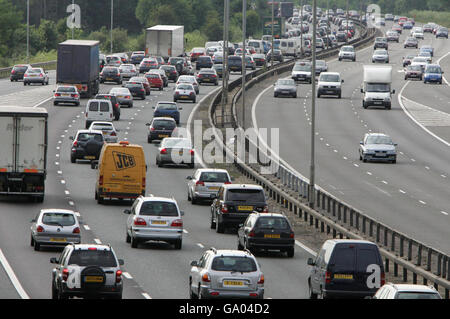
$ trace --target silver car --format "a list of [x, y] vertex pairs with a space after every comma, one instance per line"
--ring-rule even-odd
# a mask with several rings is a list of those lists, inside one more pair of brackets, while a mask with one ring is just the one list
[[128, 88], [123, 88], [115, 87], [110, 90], [109, 94], [114, 95], [115, 95], [120, 105], [128, 105], [129, 108], [133, 107], [133, 98], [131, 93]]
[[44, 69], [40, 68], [29, 68], [24, 74], [23, 81], [24, 85], [29, 85], [32, 83], [40, 83], [43, 85], [48, 85], [49, 83], [49, 79], [48, 72], [44, 71]]
[[278, 79], [276, 83], [274, 85], [274, 97], [283, 96], [283, 95], [288, 96], [295, 98], [297, 97], [297, 87], [296, 82], [292, 79]]
[[66, 245], [70, 243], [74, 243], [77, 244], [81, 242], [80, 225], [77, 216], [74, 211], [62, 209], [53, 209], [42, 209], [32, 221], [31, 230], [31, 246], [34, 246], [34, 250], [39, 251], [42, 245], [47, 246], [56, 246]]
[[80, 95], [76, 87], [74, 86], [59, 86], [53, 91], [54, 93], [53, 103], [55, 107], [56, 106], [60, 103], [69, 103], [74, 104], [77, 106], [81, 105], [80, 104]]
[[231, 178], [227, 170], [221, 169], [203, 168], [195, 171], [194, 175], [186, 177], [188, 181], [187, 186], [188, 188], [187, 193], [188, 201], [192, 201], [192, 204], [196, 204], [199, 200], [204, 199], [208, 200], [213, 198], [218, 191], [221, 186], [225, 184], [231, 184]]
[[371, 161], [386, 161], [396, 163], [396, 159], [397, 155], [396, 148], [397, 144], [393, 143], [392, 139], [388, 135], [380, 133], [366, 133], [364, 137], [363, 141], [360, 142], [359, 153], [359, 159], [364, 162]]
[[348, 59], [354, 61], [352, 62], [356, 61], [356, 55], [355, 50], [353, 46], [342, 46], [339, 53], [338, 57], [339, 61], [342, 61], [344, 59]]
[[106, 142], [111, 143], [117, 143], [118, 140], [117, 131], [112, 123], [112, 122], [93, 121], [95, 122], [92, 122], [89, 128], [89, 130], [95, 130], [102, 131], [103, 136]]
[[259, 264], [254, 256], [247, 250], [243, 251], [237, 250], [218, 250], [212, 248], [204, 253], [199, 260], [192, 261], [189, 279], [189, 293], [191, 299], [222, 298], [239, 298], [264, 299], [264, 275]]
[[199, 85], [195, 77], [196, 76], [188, 75], [180, 75], [178, 79], [176, 85], [180, 84], [181, 83], [186, 83], [191, 84], [194, 88], [197, 95], [199, 94]]
[[187, 165], [191, 168], [195, 167], [194, 166], [194, 149], [193, 151], [191, 140], [187, 138], [171, 137], [169, 138], [165, 138], [161, 141], [156, 157], [156, 164], [160, 167], [166, 164]]
[[372, 57], [372, 63], [389, 63], [389, 55], [387, 50], [383, 49], [378, 49], [380, 50], [375, 50]]
[[123, 64], [119, 66], [119, 71], [122, 76], [122, 78], [130, 78], [135, 76], [139, 76], [139, 73], [136, 68], [134, 64]]
[[131, 208], [124, 210], [124, 213], [130, 215], [127, 220], [126, 227], [126, 242], [131, 244], [131, 248], [137, 248], [139, 242], [154, 241], [163, 241], [175, 245], [175, 249], [182, 249], [183, 222], [182, 217], [184, 214], [179, 208], [177, 202], [172, 198], [156, 197], [152, 196], [146, 197], [140, 196], [134, 202]]

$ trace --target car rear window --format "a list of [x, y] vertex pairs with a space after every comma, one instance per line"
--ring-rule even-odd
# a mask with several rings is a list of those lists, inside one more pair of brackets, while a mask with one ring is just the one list
[[221, 172], [203, 172], [201, 175], [199, 180], [203, 182], [218, 183], [224, 183], [229, 181], [228, 176], [228, 174]]
[[149, 202], [144, 202], [141, 207], [140, 210], [139, 214], [141, 215], [148, 216], [178, 216], [178, 211], [177, 206], [173, 203], [169, 202], [151, 201], [147, 201]]
[[152, 126], [156, 129], [173, 129], [177, 126], [176, 125], [174, 121], [164, 120], [157, 120], [159, 121], [154, 121]]
[[111, 251], [101, 250], [74, 250], [72, 253], [68, 263], [69, 265], [88, 266], [111, 267], [117, 267], [117, 263], [115, 257]]
[[259, 217], [257, 221], [255, 226], [258, 228], [274, 229], [283, 230], [288, 229], [290, 228], [288, 223], [285, 218], [277, 217]]
[[94, 140], [99, 142], [103, 142], [103, 136], [99, 134], [91, 133], [80, 133], [78, 136], [77, 140], [79, 141], [83, 141]]
[[15, 71], [23, 72], [27, 70], [29, 68], [25, 66], [17, 66], [13, 68]]
[[342, 247], [337, 247], [334, 252], [333, 255], [331, 263], [334, 264], [333, 268], [334, 272], [352, 272], [354, 271], [355, 261], [355, 257], [356, 249], [353, 247], [346, 246]]
[[193, 90], [193, 87], [190, 85], [178, 85], [177, 88], [177, 90]]
[[47, 225], [64, 226], [71, 226], [75, 224], [75, 219], [73, 215], [71, 214], [56, 212], [50, 212], [48, 213], [44, 213], [43, 217], [42, 218], [42, 223]]
[[163, 146], [167, 148], [192, 148], [192, 145], [190, 140], [188, 139], [177, 139], [173, 138], [175, 139], [164, 139]]
[[143, 87], [142, 83], [128, 83], [124, 85], [126, 86], [124, 87], [129, 88], [143, 88]]
[[358, 249], [357, 260], [357, 271], [361, 273], [367, 272], [367, 267], [370, 265], [374, 264], [379, 265], [379, 261], [377, 252], [375, 248], [371, 248], [367, 247], [369, 248], [360, 248]]
[[100, 112], [108, 112], [110, 109], [109, 104], [105, 102], [101, 102], [100, 105]]
[[227, 193], [227, 197], [226, 200], [231, 201], [246, 201], [261, 202], [265, 202], [265, 196], [262, 190], [254, 189], [229, 189]]
[[236, 256], [219, 256], [215, 257], [212, 263], [211, 269], [215, 271], [222, 271], [243, 272], [255, 272], [257, 269], [256, 263], [252, 258]]
[[160, 110], [177, 110], [177, 108], [176, 104], [171, 104], [172, 103], [168, 104], [158, 104], [157, 109]]
[[99, 103], [97, 102], [91, 102], [89, 105], [89, 111], [95, 112], [98, 111], [99, 105]]
[[397, 299], [441, 299], [439, 295], [436, 293], [415, 292], [414, 292], [398, 292], [396, 298]]
[[113, 129], [111, 125], [103, 124], [96, 124], [92, 126], [92, 129], [95, 130], [108, 131], [112, 131]]
[[75, 92], [75, 88], [73, 87], [58, 87], [57, 90], [57, 92]]

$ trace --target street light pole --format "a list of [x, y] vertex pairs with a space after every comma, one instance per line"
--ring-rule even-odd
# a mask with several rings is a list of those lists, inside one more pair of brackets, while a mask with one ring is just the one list
[[312, 46], [312, 65], [311, 74], [312, 92], [311, 99], [312, 97], [311, 114], [311, 151], [310, 174], [309, 197], [309, 206], [314, 209], [315, 197], [315, 109], [316, 87], [315, 79], [316, 57], [316, 37], [317, 39], [316, 30], [316, 23], [317, 19], [316, 12], [316, 6], [317, 8], [316, 0], [313, 0], [313, 17]]
[[301, 3], [301, 15], [300, 19], [301, 25], [301, 36], [300, 34], [301, 40], [301, 57], [303, 58], [304, 49], [303, 36], [304, 29], [303, 22], [303, 1], [305, 0], [302, 0]]
[[243, 0], [243, 15], [242, 19], [243, 37], [243, 45], [242, 66], [242, 127], [245, 131], [245, 92], [246, 64], [246, 11], [247, 1]]
[[[75, 18], [74, 14], [75, 10], [74, 5], [74, 0], [72, 0], [72, 17], [73, 21]], [[72, 41], [74, 38], [74, 25], [72, 25]]]
[[110, 39], [110, 54], [113, 54], [113, 0], [111, 0], [111, 22]]
[[273, 69], [274, 63], [274, 0], [272, 0], [272, 20], [271, 27], [272, 31], [271, 46], [271, 66]]
[[29, 11], [30, 13], [29, 6], [29, 0], [27, 0], [27, 51], [26, 53], [27, 57], [26, 59], [28, 65], [29, 63]]
[[225, 117], [225, 107], [227, 103], [228, 91], [227, 86], [228, 88], [228, 34], [229, 16], [228, 12], [229, 8], [229, 0], [224, 0], [224, 22], [223, 45], [223, 68], [222, 75], [223, 73], [222, 86], [222, 101], [221, 118], [222, 128], [225, 123], [224, 115]]
[[347, 34], [346, 41], [348, 44], [348, 30], [349, 24], [348, 9], [348, 0], [347, 0], [346, 7], [346, 32]]

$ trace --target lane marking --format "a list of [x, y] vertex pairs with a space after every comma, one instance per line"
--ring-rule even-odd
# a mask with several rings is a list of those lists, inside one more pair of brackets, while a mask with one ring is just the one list
[[90, 229], [91, 228], [87, 225], [83, 225], [83, 226], [85, 229], [85, 230], [89, 231]]
[[7, 260], [1, 249], [0, 250], [0, 263], [1, 263], [11, 282], [15, 288], [17, 292], [22, 299], [30, 299], [30, 298], [26, 292], [17, 278], [13, 270]]
[[95, 238], [94, 241], [98, 244], [102, 244], [102, 241], [101, 243], [100, 239]]
[[300, 242], [301, 241], [295, 240], [295, 244], [300, 247], [307, 252], [315, 257], [317, 256], [317, 253], [313, 250]]
[[142, 293], [142, 295], [143, 295], [145, 299], [152, 299], [150, 295], [146, 293]]

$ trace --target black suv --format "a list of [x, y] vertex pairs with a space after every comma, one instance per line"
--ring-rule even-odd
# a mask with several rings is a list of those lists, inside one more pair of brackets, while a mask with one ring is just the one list
[[200, 70], [202, 68], [211, 68], [213, 65], [214, 64], [210, 56], [200, 56], [197, 58], [196, 65], [196, 70]]
[[105, 66], [101, 72], [100, 75], [100, 83], [109, 82], [115, 82], [118, 84], [122, 84], [122, 77], [118, 68], [117, 67]]
[[116, 96], [115, 95], [107, 94], [97, 94], [95, 97], [95, 99], [106, 99], [111, 101], [113, 108], [114, 118], [116, 121], [120, 119], [120, 112], [121, 114], [120, 104], [118, 101]]
[[146, 98], [146, 92], [142, 83], [138, 82], [134, 82], [128, 81], [123, 86], [123, 87], [128, 88], [133, 97], [139, 97], [143, 100], [147, 99]]
[[124, 264], [123, 259], [117, 259], [115, 252], [109, 245], [87, 244], [69, 244], [63, 250], [59, 258], [51, 258], [50, 262], [57, 265], [52, 271], [52, 299], [67, 299], [70, 297], [92, 297], [96, 298], [100, 297], [116, 299], [122, 299], [123, 284], [120, 266]]
[[77, 135], [69, 138], [73, 141], [70, 154], [71, 163], [76, 163], [76, 159], [93, 161], [99, 159], [100, 153], [105, 141], [103, 134], [100, 131], [99, 133], [87, 129], [83, 130], [78, 130]]
[[242, 57], [233, 55], [228, 57], [228, 68], [229, 72], [240, 72], [242, 75]]
[[223, 233], [226, 227], [235, 227], [240, 225], [247, 219], [248, 215], [254, 212], [268, 212], [268, 208], [265, 194], [263, 189], [260, 185], [238, 184], [226, 184], [221, 186], [211, 206], [211, 229], [215, 228], [218, 233]]
[[30, 66], [32, 65], [27, 64], [24, 64], [20, 65], [16, 65], [12, 68], [10, 76], [10, 80], [11, 82], [21, 80], [23, 80], [24, 75], [27, 70], [33, 67]]
[[374, 49], [383, 48], [387, 50], [388, 50], [388, 42], [387, 38], [383, 37], [377, 37], [375, 40], [374, 45]]
[[135, 65], [140, 64], [145, 57], [145, 52], [143, 51], [135, 51], [137, 52], [132, 52], [132, 54], [130, 58], [130, 63]]
[[308, 259], [308, 265], [313, 266], [308, 281], [310, 299], [316, 299], [319, 294], [322, 298], [337, 297], [352, 298], [356, 297], [363, 298], [368, 296], [372, 297], [380, 287], [384, 285], [385, 281], [385, 273], [382, 259], [377, 245], [369, 241], [346, 239], [332, 239], [325, 242], [319, 252], [315, 259], [311, 258]]
[[238, 230], [238, 250], [247, 249], [253, 252], [256, 250], [279, 250], [287, 253], [288, 257], [294, 257], [295, 237], [293, 228], [286, 216], [282, 214], [268, 213], [254, 213], [249, 215], [244, 224], [242, 224]]
[[181, 57], [170, 57], [168, 61], [168, 65], [174, 65], [179, 75], [186, 75], [189, 73], [188, 70], [187, 62], [186, 62], [185, 58]]

